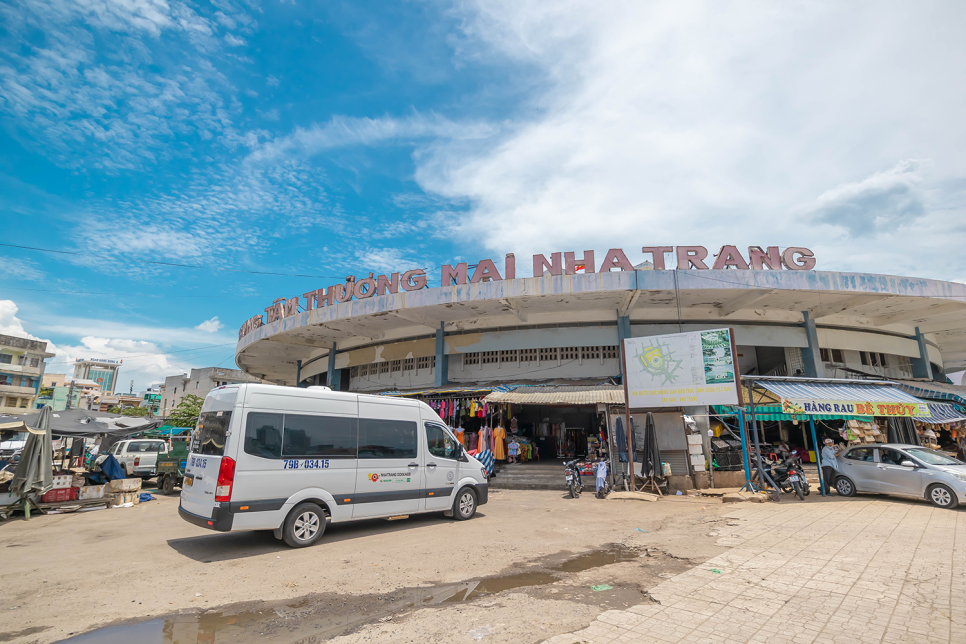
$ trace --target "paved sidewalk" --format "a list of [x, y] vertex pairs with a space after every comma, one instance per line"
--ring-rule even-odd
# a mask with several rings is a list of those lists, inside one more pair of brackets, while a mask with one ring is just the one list
[[603, 613], [587, 629], [550, 638], [548, 644], [674, 643], [681, 642], [761, 642], [773, 639], [790, 643], [833, 642], [837, 643], [966, 642], [966, 509], [940, 510], [923, 503], [894, 500], [862, 498], [821, 502], [743, 505], [727, 515], [733, 519], [718, 543], [736, 547], [660, 585], [650, 593], [655, 602]]

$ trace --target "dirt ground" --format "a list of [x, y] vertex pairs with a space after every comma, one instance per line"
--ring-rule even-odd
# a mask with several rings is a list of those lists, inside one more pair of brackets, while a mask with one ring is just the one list
[[[734, 507], [709, 498], [672, 497], [656, 502], [599, 500], [588, 494], [574, 500], [552, 491], [493, 491], [474, 519], [463, 523], [434, 514], [394, 521], [374, 520], [329, 526], [321, 542], [313, 548], [291, 550], [267, 532], [218, 534], [186, 523], [177, 515], [178, 497], [164, 497], [132, 508], [11, 520], [0, 524], [3, 596], [0, 642], [54, 642], [106, 626], [113, 628], [78, 638], [76, 642], [189, 642], [206, 641], [339, 642], [440, 641], [535, 642], [585, 626], [603, 611], [647, 602], [647, 589], [723, 551], [715, 542], [727, 525], [723, 515]], [[609, 563], [614, 547], [606, 544], [622, 544], [621, 563]], [[578, 555], [594, 552], [589, 559], [566, 563]]]

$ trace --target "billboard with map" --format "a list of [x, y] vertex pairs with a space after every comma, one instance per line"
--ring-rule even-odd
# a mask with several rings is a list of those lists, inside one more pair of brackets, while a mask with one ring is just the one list
[[703, 331], [624, 339], [628, 406], [633, 409], [703, 405], [739, 405], [731, 332], [728, 328]]

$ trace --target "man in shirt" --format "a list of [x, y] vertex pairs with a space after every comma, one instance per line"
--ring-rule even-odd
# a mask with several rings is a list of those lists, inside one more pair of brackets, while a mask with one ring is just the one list
[[823, 478], [827, 495], [834, 484], [834, 480], [839, 470], [837, 458], [841, 451], [834, 445], [834, 441], [830, 438], [826, 438], [824, 442], [825, 444], [821, 451], [821, 462]]
[[593, 466], [596, 476], [596, 496], [601, 499], [601, 491], [606, 488], [606, 479], [608, 471], [608, 466], [606, 461], [604, 458], [600, 458]]

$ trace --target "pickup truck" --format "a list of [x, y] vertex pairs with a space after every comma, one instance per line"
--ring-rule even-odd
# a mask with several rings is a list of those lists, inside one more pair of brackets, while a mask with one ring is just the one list
[[96, 461], [99, 465], [106, 458], [107, 454], [113, 455], [118, 462], [128, 478], [139, 477], [143, 479], [148, 479], [154, 477], [156, 473], [156, 466], [159, 455], [166, 455], [168, 451], [167, 441], [155, 439], [131, 439], [120, 441], [110, 448], [107, 453], [100, 456]]

